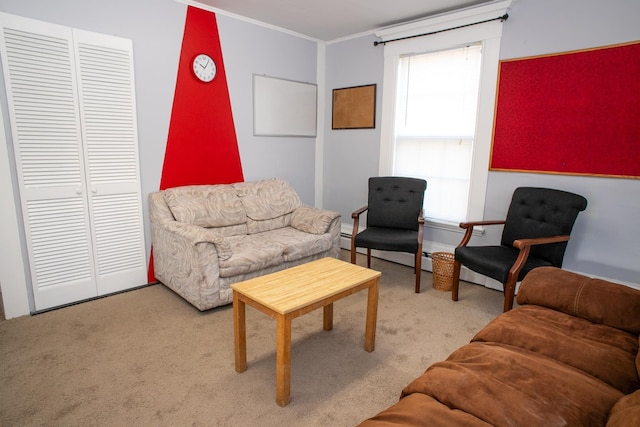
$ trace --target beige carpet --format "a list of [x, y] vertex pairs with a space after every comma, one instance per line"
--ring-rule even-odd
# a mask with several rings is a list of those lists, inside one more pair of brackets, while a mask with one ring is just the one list
[[247, 306], [247, 371], [239, 375], [234, 369], [232, 306], [226, 306], [201, 313], [161, 284], [33, 316], [27, 316], [0, 322], [0, 426], [325, 426], [353, 426], [397, 401], [401, 389], [434, 362], [444, 359], [453, 350], [469, 341], [476, 332], [502, 311], [502, 294], [476, 285], [462, 284], [458, 303], [451, 302], [450, 293], [433, 290], [429, 272], [422, 275], [422, 294], [415, 294], [412, 268], [374, 259], [371, 267], [382, 272], [375, 352], [363, 351], [366, 301], [366, 292], [356, 294], [334, 303], [334, 331], [322, 331], [322, 309], [293, 320], [292, 343], [291, 403], [283, 409], [275, 404], [275, 321]]

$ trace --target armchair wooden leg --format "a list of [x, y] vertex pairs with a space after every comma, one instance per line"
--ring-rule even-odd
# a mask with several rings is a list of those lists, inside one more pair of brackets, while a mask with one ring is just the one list
[[416, 280], [415, 289], [415, 293], [420, 293], [420, 288], [421, 282], [420, 284], [421, 276], [421, 260], [422, 256], [421, 251], [420, 251], [416, 253], [415, 258], [415, 270]]
[[504, 301], [503, 312], [506, 312], [512, 309], [515, 295], [515, 290], [517, 279], [517, 277], [509, 275], [508, 280], [504, 285]]
[[367, 248], [367, 268], [370, 268], [371, 266], [371, 249], [369, 248]]
[[355, 239], [353, 236], [351, 239], [351, 249], [350, 256], [351, 254], [351, 259], [350, 259], [352, 264], [356, 264], [356, 254]]
[[459, 287], [459, 283], [461, 267], [461, 263], [458, 261], [454, 261], [454, 263], [452, 275], [452, 300], [454, 301], [458, 301]]

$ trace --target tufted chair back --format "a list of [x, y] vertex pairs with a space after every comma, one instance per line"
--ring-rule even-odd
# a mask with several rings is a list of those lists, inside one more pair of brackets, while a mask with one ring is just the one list
[[421, 179], [402, 177], [371, 177], [369, 181], [367, 227], [393, 228], [417, 231], [418, 227], [417, 219], [422, 209], [426, 187], [426, 181]]
[[[520, 187], [514, 191], [502, 235], [501, 244], [511, 248], [514, 240], [527, 238], [548, 237], [558, 235], [570, 235], [574, 224], [579, 212], [586, 210], [587, 200], [582, 196], [572, 193], [554, 189], [527, 187]], [[561, 267], [567, 242], [533, 246], [530, 255], [547, 261], [556, 267]]]

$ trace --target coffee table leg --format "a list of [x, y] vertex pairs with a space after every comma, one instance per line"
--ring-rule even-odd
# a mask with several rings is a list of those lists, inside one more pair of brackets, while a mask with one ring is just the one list
[[333, 328], [333, 303], [329, 304], [328, 304], [323, 307], [323, 329], [326, 331], [331, 331]]
[[240, 373], [245, 371], [247, 367], [246, 356], [246, 316], [245, 303], [239, 299], [238, 295], [234, 290], [233, 295], [233, 306], [234, 328], [235, 370]]
[[368, 289], [368, 298], [366, 318], [365, 342], [364, 349], [368, 352], [374, 351], [375, 345], [375, 340], [377, 317], [379, 286], [379, 278], [375, 278], [374, 282]]
[[280, 406], [285, 406], [289, 403], [290, 399], [291, 353], [291, 315], [277, 315], [277, 332], [276, 355], [276, 403]]

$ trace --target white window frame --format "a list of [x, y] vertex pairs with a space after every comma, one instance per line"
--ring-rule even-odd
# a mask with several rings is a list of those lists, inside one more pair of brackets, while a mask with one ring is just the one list
[[[503, 21], [495, 20], [475, 25], [468, 25], [499, 17], [506, 14], [512, 0], [500, 1], [477, 7], [468, 8], [376, 32], [376, 35], [384, 41], [436, 32], [434, 34], [391, 42], [384, 45], [384, 70], [379, 173], [382, 176], [391, 174], [393, 165], [396, 86], [399, 59], [401, 55], [434, 52], [462, 46], [469, 43], [482, 43], [481, 81], [479, 94], [475, 144], [473, 149], [467, 219], [483, 219], [492, 138], [500, 48]], [[458, 224], [436, 221], [427, 221], [425, 226], [459, 232]], [[451, 28], [457, 29], [442, 31]]]

